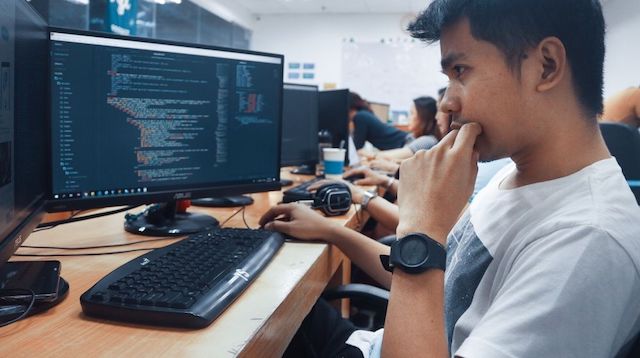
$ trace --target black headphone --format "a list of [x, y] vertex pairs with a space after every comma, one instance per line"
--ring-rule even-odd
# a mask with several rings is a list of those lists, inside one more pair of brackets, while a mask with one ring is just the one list
[[313, 200], [312, 208], [321, 210], [326, 216], [337, 216], [345, 214], [349, 211], [352, 201], [351, 191], [347, 185], [342, 183], [330, 183], [322, 186], [315, 193]]

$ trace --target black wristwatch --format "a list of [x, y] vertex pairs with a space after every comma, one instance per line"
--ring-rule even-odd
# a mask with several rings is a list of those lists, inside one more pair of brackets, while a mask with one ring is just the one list
[[391, 273], [396, 267], [409, 274], [418, 274], [433, 268], [445, 271], [446, 261], [446, 250], [442, 245], [428, 236], [420, 233], [411, 233], [398, 240], [391, 245], [390, 255], [380, 255], [380, 259], [384, 268]]

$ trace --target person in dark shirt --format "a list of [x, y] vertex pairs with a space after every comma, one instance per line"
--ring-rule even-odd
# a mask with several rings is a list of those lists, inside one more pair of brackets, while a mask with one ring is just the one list
[[363, 99], [355, 92], [350, 92], [349, 105], [350, 105], [349, 114], [350, 123], [352, 126], [353, 141], [357, 150], [361, 150], [367, 140], [369, 142], [378, 149], [385, 150], [400, 148], [406, 144], [412, 139], [411, 135], [394, 127], [384, 123], [374, 115], [369, 106], [368, 102]]

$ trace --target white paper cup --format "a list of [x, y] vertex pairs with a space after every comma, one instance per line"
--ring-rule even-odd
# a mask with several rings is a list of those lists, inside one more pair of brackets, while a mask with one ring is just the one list
[[346, 152], [346, 149], [334, 148], [323, 148], [324, 167], [325, 177], [331, 179], [340, 179], [342, 176], [344, 168], [344, 164]]

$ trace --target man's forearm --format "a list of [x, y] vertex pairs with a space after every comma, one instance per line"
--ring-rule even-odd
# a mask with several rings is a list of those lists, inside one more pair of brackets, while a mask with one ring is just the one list
[[393, 275], [389, 305], [387, 311], [382, 349], [382, 357], [435, 357], [442, 358], [448, 356], [448, 350], [446, 336], [444, 328], [444, 272], [439, 270], [430, 270], [418, 275], [412, 275], [396, 270]]
[[384, 287], [389, 289], [391, 284], [391, 274], [384, 269], [380, 262], [379, 256], [383, 254], [388, 256], [390, 248], [355, 231], [341, 226], [336, 226], [331, 229], [331, 234], [327, 237], [327, 241], [337, 246], [354, 263]]
[[377, 197], [370, 200], [366, 210], [371, 216], [373, 218], [386, 228], [395, 231], [398, 225], [399, 219], [399, 211], [397, 206], [381, 197]]

